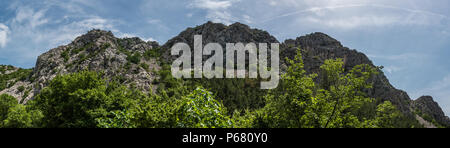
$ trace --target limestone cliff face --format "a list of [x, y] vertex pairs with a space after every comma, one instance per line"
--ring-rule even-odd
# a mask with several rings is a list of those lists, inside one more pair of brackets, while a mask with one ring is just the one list
[[[35, 68], [27, 79], [18, 82], [16, 85], [22, 85], [32, 90], [31, 94], [22, 101], [24, 103], [33, 98], [35, 94], [39, 93], [41, 89], [48, 85], [48, 82], [59, 75], [77, 72], [85, 70], [103, 72], [106, 79], [119, 79], [125, 84], [130, 85], [132, 84], [143, 90], [149, 91], [156, 88], [151, 84], [156, 77], [155, 72], [160, 68], [156, 58], [152, 57], [145, 57], [145, 51], [155, 50], [160, 46], [155, 42], [145, 42], [138, 38], [129, 38], [121, 39], [114, 37], [111, 32], [98, 30], [91, 30], [88, 33], [77, 38], [70, 44], [52, 49], [38, 57]], [[13, 93], [17, 86], [13, 86], [1, 92], [11, 94], [17, 98], [22, 98], [22, 95]]]
[[[228, 26], [217, 23], [208, 22], [193, 28], [189, 28], [170, 40], [162, 46], [155, 42], [145, 42], [137, 38], [130, 38], [120, 39], [115, 37], [111, 32], [98, 30], [93, 30], [77, 38], [70, 44], [52, 49], [38, 57], [36, 67], [29, 71], [29, 76], [21, 79], [13, 79], [14, 83], [9, 83], [8, 88], [0, 89], [0, 94], [10, 94], [17, 98], [25, 98], [20, 100], [24, 103], [30, 99], [49, 83], [48, 82], [58, 75], [63, 74], [72, 73], [84, 70], [99, 71], [104, 72], [106, 78], [111, 79], [119, 77], [123, 84], [134, 85], [144, 90], [149, 91], [156, 88], [156, 84], [152, 84], [157, 77], [155, 73], [161, 68], [161, 62], [169, 62], [177, 58], [170, 55], [170, 48], [176, 43], [183, 42], [189, 44], [193, 51], [194, 35], [203, 35], [203, 45], [210, 43], [220, 43], [225, 51], [225, 43], [280, 43], [280, 66], [282, 70], [287, 66], [283, 59], [288, 58], [293, 59], [299, 47], [304, 50], [303, 53], [304, 62], [306, 71], [310, 73], [320, 73], [320, 67], [326, 59], [342, 58], [345, 63], [345, 70], [349, 70], [356, 65], [365, 64], [375, 66], [367, 56], [360, 52], [345, 47], [337, 40], [323, 33], [314, 33], [299, 37], [295, 39], [289, 39], [281, 43], [274, 37], [265, 31], [251, 28], [245, 24], [237, 23]], [[374, 85], [372, 89], [365, 90], [370, 97], [376, 98], [382, 101], [390, 101], [394, 104], [406, 115], [415, 118], [414, 112], [418, 111], [429, 115], [440, 124], [445, 125], [450, 125], [449, 118], [445, 116], [442, 110], [436, 102], [430, 97], [422, 97], [415, 101], [412, 101], [406, 92], [393, 87], [381, 70], [379, 74], [371, 79]], [[27, 93], [17, 91], [20, 86], [24, 86], [28, 90], [32, 90]], [[10, 68], [10, 70], [0, 73], [1, 77], [19, 68]], [[153, 57], [147, 53], [158, 53], [159, 57]]]

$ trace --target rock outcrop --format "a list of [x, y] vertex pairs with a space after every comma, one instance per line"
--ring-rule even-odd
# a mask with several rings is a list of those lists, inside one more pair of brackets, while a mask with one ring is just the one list
[[450, 126], [450, 122], [449, 117], [445, 116], [445, 115], [441, 108], [438, 104], [439, 103], [435, 102], [431, 96], [423, 96], [413, 101], [412, 106], [415, 110], [419, 114], [423, 117], [421, 118], [431, 118], [425, 120], [434, 120], [439, 124], [443, 126]]
[[85, 70], [103, 72], [106, 79], [116, 79], [127, 85], [132, 85], [149, 92], [157, 87], [151, 84], [156, 77], [155, 72], [160, 69], [157, 59], [157, 57], [152, 57], [146, 56], [146, 52], [160, 48], [157, 42], [145, 42], [138, 38], [128, 38], [120, 39], [115, 37], [111, 32], [99, 30], [91, 30], [88, 33], [77, 38], [70, 44], [52, 49], [38, 57], [36, 65], [31, 74], [27, 79], [19, 82], [15, 85], [1, 92], [12, 95], [17, 98], [24, 98], [21, 94], [12, 93], [16, 89], [17, 85], [24, 86], [33, 90], [28, 97], [20, 102], [26, 103], [29, 100], [43, 88], [48, 85], [48, 82], [58, 75], [77, 72]]

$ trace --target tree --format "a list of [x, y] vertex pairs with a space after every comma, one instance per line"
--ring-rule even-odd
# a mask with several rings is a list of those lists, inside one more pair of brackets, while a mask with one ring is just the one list
[[3, 127], [3, 120], [4, 120], [8, 117], [8, 113], [9, 109], [17, 105], [18, 103], [17, 99], [11, 96], [6, 94], [2, 94], [1, 96], [0, 94], [0, 127]]
[[[269, 92], [266, 98], [266, 106], [261, 110], [255, 112], [255, 118], [254, 122], [256, 127], [290, 128], [327, 128], [350, 127], [363, 127], [364, 118], [359, 118], [355, 113], [366, 103], [373, 99], [367, 97], [363, 92], [364, 89], [372, 87], [368, 80], [369, 78], [376, 74], [376, 69], [366, 64], [356, 66], [348, 72], [344, 72], [344, 64], [341, 59], [331, 60], [326, 60], [321, 67], [320, 79], [316, 79], [318, 74], [306, 74], [304, 67], [300, 48], [294, 60], [286, 59], [290, 64], [286, 73], [282, 75], [282, 79], [278, 88]], [[318, 85], [315, 84], [314, 80], [319, 81]]]
[[397, 128], [403, 126], [399, 123], [403, 122], [401, 120], [404, 118], [399, 110], [389, 101], [385, 101], [384, 103], [378, 105], [376, 111], [376, 118], [372, 120], [367, 120], [365, 124], [366, 124], [366, 127], [375, 128]]
[[19, 104], [15, 106], [11, 108], [10, 108], [6, 119], [4, 121], [4, 127], [7, 128], [34, 128], [39, 127], [41, 126], [41, 122], [42, 114], [40, 111], [27, 109], [25, 105]]
[[101, 118], [97, 118], [98, 125], [96, 125], [100, 128], [136, 128], [136, 126], [133, 122], [132, 124], [133, 114], [126, 110], [122, 111], [113, 111], [109, 112], [114, 116], [111, 118], [107, 117]]
[[106, 84], [106, 80], [102, 79], [100, 73], [84, 71], [82, 72], [62, 76], [58, 76], [51, 81], [48, 87], [44, 88], [31, 103], [35, 108], [41, 110], [44, 116], [43, 121], [46, 127], [50, 127], [71, 128], [71, 127], [82, 128], [86, 127], [91, 128], [97, 127], [97, 118], [111, 116], [110, 111], [120, 111], [133, 108], [137, 99], [145, 98], [146, 96], [137, 91], [130, 90], [114, 81]]
[[179, 109], [177, 117], [177, 126], [183, 128], [223, 128], [232, 127], [232, 122], [230, 118], [227, 114], [225, 107], [221, 103], [214, 99], [212, 93], [202, 88], [198, 88], [191, 93], [191, 94], [186, 97], [182, 98], [182, 103]]
[[308, 75], [304, 69], [303, 60], [299, 49], [298, 55], [292, 60], [287, 59], [290, 65], [288, 68], [286, 73], [282, 75], [280, 83], [277, 89], [272, 90], [265, 96], [266, 104], [262, 110], [255, 112], [255, 127], [282, 128], [299, 128], [304, 127], [312, 121], [303, 117], [308, 107], [312, 106], [315, 101], [313, 95], [313, 91], [315, 87], [315, 84], [313, 80], [317, 75], [314, 74]]

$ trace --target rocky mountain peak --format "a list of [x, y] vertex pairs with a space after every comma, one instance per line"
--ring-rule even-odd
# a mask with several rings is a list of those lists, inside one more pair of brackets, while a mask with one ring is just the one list
[[164, 59], [172, 60], [176, 58], [176, 57], [170, 55], [170, 49], [174, 44], [179, 43], [187, 43], [193, 51], [194, 35], [202, 35], [203, 45], [210, 43], [217, 43], [221, 44], [225, 51], [226, 43], [262, 43], [280, 43], [277, 39], [266, 31], [251, 28], [247, 25], [239, 23], [235, 23], [228, 26], [220, 23], [207, 22], [207, 23], [197, 26], [193, 28], [189, 28], [182, 32], [177, 36], [171, 39], [161, 47], [167, 49], [163, 54]]
[[218, 43], [224, 45], [227, 43], [236, 43], [240, 42], [244, 43], [248, 43], [252, 42], [257, 43], [279, 43], [279, 41], [274, 37], [267, 32], [257, 29], [253, 29], [246, 25], [239, 23], [235, 23], [231, 25], [227, 26], [223, 24], [219, 23], [208, 22], [193, 28], [189, 28], [182, 32], [177, 36], [168, 41], [163, 47], [169, 48], [176, 43], [180, 42], [184, 42], [189, 44], [189, 45], [193, 44], [194, 35], [202, 35], [204, 44], [211, 43]]
[[318, 47], [334, 47], [338, 48], [343, 47], [341, 43], [335, 39], [331, 37], [326, 34], [319, 32], [315, 32], [317, 33], [313, 33], [303, 36], [299, 37], [294, 40], [286, 40], [285, 43], [288, 44], [292, 44], [305, 46]]
[[152, 57], [149, 53], [153, 50], [158, 50], [159, 46], [157, 42], [145, 42], [138, 38], [116, 38], [110, 31], [96, 30], [92, 30], [87, 33], [77, 38], [70, 44], [52, 49], [45, 53], [39, 56], [32, 74], [31, 77], [34, 89], [36, 93], [46, 86], [49, 81], [58, 75], [77, 72], [85, 70], [104, 72], [106, 79], [119, 79], [125, 84], [132, 84], [143, 90], [150, 91], [148, 90], [157, 88], [152, 86], [152, 82], [155, 78], [154, 69], [159, 69], [159, 65], [157, 63], [157, 57]]
[[448, 126], [450, 125], [450, 121], [449, 119], [442, 110], [438, 103], [434, 101], [433, 97], [429, 96], [423, 96], [413, 101], [413, 107], [418, 114], [420, 115], [424, 118], [430, 118], [430, 115], [432, 119], [427, 119], [430, 120], [435, 119], [437, 123], [442, 125], [444, 126]]

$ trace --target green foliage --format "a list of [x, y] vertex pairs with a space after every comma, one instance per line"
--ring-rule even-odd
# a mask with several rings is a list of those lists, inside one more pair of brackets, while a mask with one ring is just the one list
[[76, 127], [97, 127], [97, 118], [107, 117], [110, 111], [122, 110], [134, 106], [135, 99], [143, 97], [143, 94], [137, 94], [114, 82], [113, 82], [106, 86], [105, 80], [101, 78], [101, 75], [95, 72], [85, 72], [76, 73], [63, 76], [58, 76], [50, 82], [49, 86], [41, 91], [41, 92], [32, 103], [37, 109], [41, 110], [44, 116], [43, 121], [46, 127], [61, 127], [65, 128]]
[[[5, 90], [3, 89], [9, 88], [14, 85], [17, 81], [22, 81], [27, 80], [27, 79], [31, 74], [32, 70], [30, 69], [19, 69], [11, 73], [7, 74], [0, 74], [0, 91]], [[1, 66], [0, 68], [1, 70]], [[13, 68], [12, 70], [14, 70]]]
[[[277, 89], [270, 91], [266, 98], [267, 105], [261, 110], [256, 112], [254, 118], [254, 127], [291, 128], [354, 128], [365, 127], [367, 122], [371, 122], [366, 115], [358, 114], [364, 105], [371, 103], [374, 99], [369, 98], [364, 94], [363, 90], [372, 86], [368, 83], [368, 79], [377, 73], [375, 68], [365, 65], [360, 65], [356, 66], [346, 74], [343, 68], [343, 63], [341, 59], [331, 60], [326, 60], [321, 67], [321, 74], [319, 86], [315, 85], [314, 80], [317, 76], [316, 74], [307, 75], [303, 63], [299, 49], [299, 54], [295, 57], [295, 61], [287, 59], [291, 65], [283, 76], [280, 85]], [[380, 122], [398, 117], [392, 112], [397, 108], [390, 106], [386, 105], [379, 106], [377, 114], [377, 127], [388, 127], [390, 123]]]
[[[369, 80], [377, 73], [377, 69], [368, 65], [359, 65], [345, 72], [342, 59], [326, 60], [320, 68], [320, 74], [308, 74], [304, 69], [303, 60], [299, 49], [299, 54], [292, 60], [287, 59], [289, 66], [283, 75], [278, 88], [269, 91], [259, 89], [259, 79], [176, 79], [171, 76], [170, 65], [163, 65], [161, 70], [157, 72], [159, 79], [152, 83], [157, 84], [156, 92], [143, 93], [132, 84], [128, 87], [123, 85], [127, 81], [122, 75], [111, 79], [104, 79], [102, 73], [85, 71], [55, 77], [35, 98], [26, 105], [18, 104], [16, 98], [6, 95], [0, 95], [0, 127], [14, 127], [25, 128], [36, 127], [79, 128], [232, 128], [379, 128], [410, 127], [420, 127], [406, 117], [390, 102], [383, 102], [369, 97], [363, 92], [372, 85]], [[32, 70], [19, 70], [13, 73], [0, 75], [0, 88], [14, 85], [15, 81], [28, 78]], [[119, 46], [119, 51], [125, 53], [128, 61], [124, 68], [128, 70], [132, 68], [132, 63], [136, 64], [145, 69], [149, 67], [146, 63], [140, 63], [142, 55], [137, 52], [133, 54]], [[80, 59], [85, 59], [96, 55], [100, 51], [96, 51], [87, 55], [81, 54]], [[159, 56], [147, 50], [142, 57], [147, 58]], [[104, 50], [110, 46], [106, 44], [100, 48]], [[23, 92], [26, 88], [18, 88]], [[29, 90], [24, 93], [28, 97]]]
[[24, 86], [20, 86], [16, 89], [20, 92], [22, 92], [26, 89], [25, 88]]
[[[17, 99], [11, 96], [6, 94], [2, 94], [1, 96], [0, 94], [0, 123], [7, 118], [8, 110], [12, 107], [13, 107], [18, 104], [17, 101]], [[1, 123], [0, 126], [2, 125]]]
[[84, 46], [80, 48], [71, 50], [71, 55], [75, 55], [81, 52], [82, 51], [86, 51], [84, 50], [90, 49], [94, 47], [94, 43], [92, 42], [88, 44], [87, 44]]
[[141, 54], [138, 52], [136, 52], [136, 53], [130, 56], [127, 56], [127, 61], [128, 61], [135, 64], [139, 64], [139, 63], [141, 59]]
[[27, 128], [40, 127], [42, 115], [40, 111], [36, 110], [33, 110], [24, 105], [20, 104], [18, 104], [17, 99], [11, 96], [4, 94], [0, 96], [0, 128]]
[[69, 56], [69, 50], [66, 50], [62, 52], [61, 55], [61, 56], [64, 60], [64, 62], [67, 62], [68, 61], [70, 57], [69, 58], [70, 54]]
[[398, 123], [400, 123], [402, 119], [402, 115], [400, 111], [397, 110], [397, 109], [391, 102], [387, 101], [377, 106], [376, 113], [376, 118], [373, 120], [367, 120], [366, 122], [366, 126], [373, 128], [394, 128], [399, 127]]
[[28, 110], [26, 106], [21, 104], [14, 105], [16, 106], [10, 108], [8, 112], [7, 118], [3, 121], [4, 123], [3, 127], [8, 128], [29, 128], [40, 127], [41, 125], [41, 119], [43, 116], [41, 112], [37, 110]]
[[179, 113], [177, 117], [177, 126], [183, 128], [223, 128], [232, 127], [232, 123], [230, 118], [227, 114], [226, 110], [222, 104], [213, 98], [212, 92], [209, 92], [202, 88], [198, 88], [189, 95], [182, 100], [182, 104], [179, 110]]
[[317, 75], [307, 75], [304, 67], [302, 58], [299, 51], [299, 55], [295, 56], [295, 60], [288, 60], [291, 65], [287, 70], [286, 74], [282, 75], [282, 79], [277, 89], [272, 90], [265, 96], [266, 100], [266, 106], [261, 110], [257, 112], [254, 126], [259, 127], [279, 127], [284, 128], [306, 127], [313, 124], [318, 118], [311, 120], [306, 116], [307, 111], [311, 109], [319, 103], [316, 98], [313, 97], [313, 92], [315, 85], [313, 80]]
[[150, 71], [149, 66], [149, 65], [145, 63], [141, 63], [140, 66], [141, 67], [148, 72]]
[[149, 50], [146, 50], [143, 55], [146, 60], [150, 60], [152, 58], [157, 58], [161, 57], [161, 48], [153, 48]]
[[110, 113], [112, 114], [113, 118], [97, 118], [98, 125], [96, 125], [100, 128], [136, 128], [136, 127], [132, 122], [133, 116], [130, 112], [126, 111], [111, 111]]

